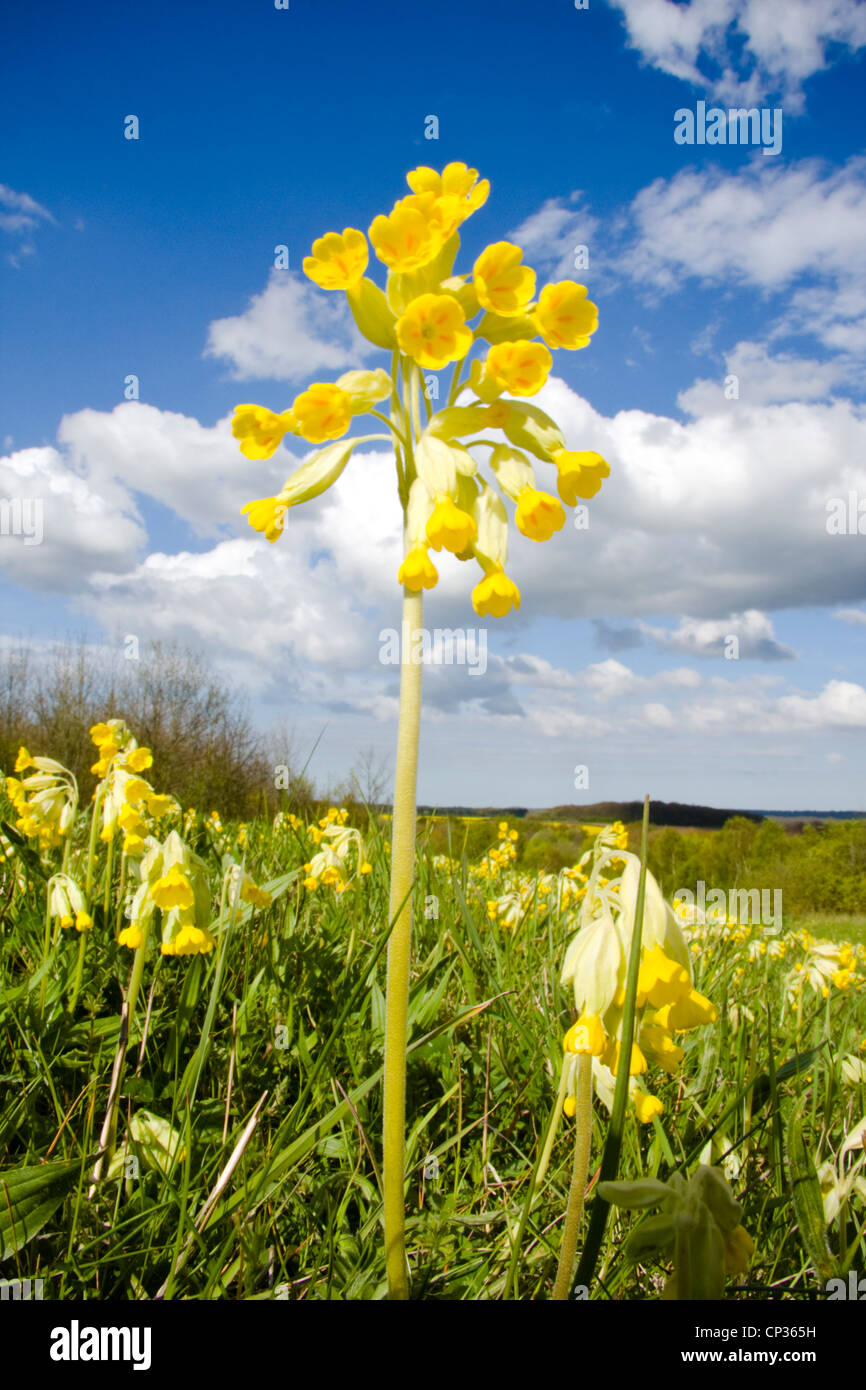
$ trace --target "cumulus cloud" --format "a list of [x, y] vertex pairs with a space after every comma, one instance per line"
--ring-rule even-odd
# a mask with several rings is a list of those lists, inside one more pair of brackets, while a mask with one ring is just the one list
[[339, 373], [369, 359], [377, 351], [356, 329], [344, 296], [324, 293], [293, 272], [273, 270], [266, 288], [252, 298], [244, 313], [211, 322], [204, 355], [228, 361], [234, 379], [309, 381], [319, 372]]
[[610, 0], [623, 17], [630, 46], [638, 51], [646, 63], [696, 86], [710, 90], [719, 98], [748, 104], [769, 96], [782, 96], [792, 111], [802, 109], [804, 80], [828, 66], [830, 46], [840, 46], [853, 53], [866, 43], [866, 12], [858, 0], [691, 0], [686, 5], [669, 0]]
[[766, 615], [754, 609], [741, 614], [733, 614], [721, 620], [698, 620], [688, 617], [681, 618], [678, 628], [672, 631], [644, 623], [638, 623], [639, 631], [662, 651], [672, 651], [701, 658], [717, 658], [759, 660], [770, 662], [795, 659], [796, 654], [791, 648], [776, 640], [772, 623]]

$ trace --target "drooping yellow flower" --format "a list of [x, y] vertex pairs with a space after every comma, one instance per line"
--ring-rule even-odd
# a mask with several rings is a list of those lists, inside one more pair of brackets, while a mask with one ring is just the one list
[[348, 430], [352, 417], [352, 401], [348, 393], [332, 383], [314, 382], [293, 401], [292, 412], [300, 435], [309, 442], [320, 443], [339, 438]]
[[578, 498], [590, 499], [596, 495], [601, 487], [603, 480], [609, 476], [610, 468], [606, 461], [595, 451], [570, 451], [562, 449], [554, 451], [553, 458], [558, 470], [557, 486], [561, 499], [571, 506], [576, 506]]
[[146, 770], [153, 765], [153, 755], [151, 749], [144, 747], [138, 747], [130, 752], [125, 758], [126, 766], [132, 771], [138, 773]]
[[473, 269], [473, 281], [479, 302], [484, 308], [506, 317], [522, 315], [534, 293], [536, 279], [535, 272], [521, 264], [523, 249], [504, 240], [488, 246], [475, 263]]
[[516, 511], [516, 524], [521, 533], [527, 537], [536, 541], [546, 541], [565, 524], [565, 512], [561, 503], [551, 495], [531, 487], [525, 487], [520, 493]]
[[600, 1018], [596, 1015], [582, 1014], [575, 1024], [566, 1033], [563, 1045], [565, 1051], [580, 1054], [589, 1054], [593, 1056], [601, 1056], [607, 1044], [605, 1032]]
[[269, 542], [275, 542], [283, 531], [288, 508], [276, 496], [252, 501], [242, 506], [241, 513], [246, 515], [251, 526], [258, 531], [264, 533]]
[[412, 546], [398, 572], [398, 581], [413, 592], [434, 588], [438, 581], [438, 573], [429, 556], [427, 544], [420, 542]]
[[513, 608], [520, 609], [521, 597], [518, 588], [500, 567], [495, 567], [486, 573], [472, 591], [472, 605], [479, 616], [503, 617]]
[[118, 944], [126, 946], [132, 949], [138, 949], [143, 943], [144, 934], [141, 925], [137, 923], [134, 923], [129, 926], [122, 929], [119, 933], [117, 938]]
[[715, 1022], [718, 1017], [718, 1011], [711, 1001], [691, 987], [686, 994], [681, 995], [675, 1002], [666, 1005], [657, 1011], [653, 1021], [668, 1031], [684, 1031]]
[[427, 539], [435, 550], [445, 549], [457, 555], [461, 554], [477, 537], [477, 527], [474, 518], [457, 506], [451, 498], [445, 496], [439, 498], [426, 526]]
[[540, 335], [548, 347], [574, 350], [587, 346], [592, 334], [598, 327], [597, 306], [586, 298], [587, 288], [568, 279], [545, 286], [540, 295], [533, 317], [533, 321]]
[[270, 458], [278, 447], [286, 433], [295, 429], [295, 424], [291, 410], [277, 414], [263, 407], [252, 404], [244, 404], [235, 407], [232, 428], [233, 436], [240, 441], [241, 452], [250, 460], [261, 460]]
[[369, 257], [367, 240], [362, 232], [353, 228], [345, 228], [342, 235], [331, 231], [313, 242], [312, 255], [303, 259], [303, 272], [321, 288], [327, 290], [347, 290], [359, 281], [367, 268]]
[[543, 343], [521, 341], [496, 344], [490, 348], [485, 365], [486, 373], [499, 388], [517, 396], [531, 396], [536, 394], [545, 383], [553, 363], [552, 355]]
[[466, 326], [464, 311], [453, 296], [425, 293], [413, 299], [397, 322], [395, 331], [401, 351], [425, 368], [437, 370], [466, 356], [473, 343], [473, 332]]
[[659, 1098], [643, 1091], [636, 1086], [632, 1093], [635, 1110], [638, 1121], [643, 1124], [650, 1124], [654, 1116], [663, 1114], [664, 1106]]
[[25, 746], [22, 745], [19, 749], [14, 766], [14, 772], [21, 772], [35, 766], [34, 760]]
[[646, 1001], [657, 1010], [689, 993], [691, 982], [688, 972], [682, 965], [666, 956], [659, 944], [655, 943], [652, 947], [642, 953], [639, 975], [637, 1005], [640, 1009]]
[[423, 210], [411, 198], [396, 202], [391, 214], [376, 216], [369, 228], [369, 237], [379, 260], [395, 273], [408, 273], [426, 266], [438, 255], [443, 243], [442, 229], [440, 223]]
[[667, 1031], [656, 1024], [644, 1024], [640, 1030], [640, 1046], [650, 1062], [659, 1066], [670, 1074], [676, 1073], [685, 1056], [683, 1049], [678, 1046]]
[[208, 952], [214, 948], [216, 944], [214, 937], [206, 928], [200, 928], [190, 922], [182, 925], [173, 941], [162, 941], [161, 946], [161, 953], [167, 955], [188, 955]]
[[193, 889], [188, 878], [176, 864], [167, 873], [154, 883], [151, 889], [151, 896], [155, 905], [164, 911], [169, 911], [174, 908], [190, 908], [195, 902]]
[[[615, 1038], [610, 1038], [601, 1057], [602, 1062], [615, 1074], [618, 1069], [621, 1046], [619, 1040]], [[637, 1043], [632, 1043], [629, 1070], [630, 1076], [640, 1075], [647, 1070], [647, 1060]]]

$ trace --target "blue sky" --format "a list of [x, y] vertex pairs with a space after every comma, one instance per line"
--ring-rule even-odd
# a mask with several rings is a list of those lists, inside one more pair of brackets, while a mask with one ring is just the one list
[[[508, 565], [524, 596], [520, 614], [487, 622], [488, 658], [483, 676], [451, 664], [427, 669], [419, 794], [421, 802], [534, 806], [642, 796], [743, 807], [866, 808], [866, 437], [862, 397], [866, 351], [865, 5], [847, 0], [621, 0], [617, 3], [414, 7], [291, 2], [287, 11], [262, 2], [119, 7], [19, 11], [7, 21], [7, 51], [16, 54], [0, 95], [7, 141], [0, 181], [0, 498], [43, 501], [44, 538], [0, 534], [5, 649], [23, 634], [42, 645], [84, 629], [98, 651], [119, 651], [125, 636], [176, 638], [201, 650], [250, 700], [262, 727], [284, 724], [303, 756], [325, 727], [310, 770], [323, 782], [344, 776], [363, 747], [390, 758], [396, 734], [395, 671], [380, 663], [380, 630], [399, 623], [399, 517], [391, 462], [382, 445], [358, 455], [330, 493], [292, 514], [284, 537], [271, 547], [238, 516], [244, 501], [269, 494], [304, 456], [300, 440], [264, 465], [244, 461], [231, 435], [231, 410], [242, 400], [283, 410], [306, 384], [385, 358], [358, 340], [341, 297], [316, 290], [299, 271], [314, 237], [387, 213], [412, 167], [464, 160], [492, 182], [490, 200], [465, 226], [458, 268], [467, 271], [488, 241], [518, 240], [540, 281], [578, 278], [598, 305], [600, 326], [587, 350], [556, 354], [552, 380], [536, 400], [564, 425], [569, 447], [598, 449], [612, 466], [584, 533], [568, 526], [543, 546], [514, 535]], [[707, 107], [780, 110], [782, 150], [765, 156], [760, 145], [677, 144], [675, 114]], [[462, 566], [445, 564], [425, 611], [430, 628], [478, 628]], [[854, 504], [846, 535], [827, 532], [828, 511]], [[289, 271], [273, 269], [278, 244], [289, 246]], [[574, 790], [574, 766], [589, 768], [589, 789]], [[139, 140], [123, 138], [127, 115], [139, 117]], [[128, 375], [139, 377], [139, 400], [123, 399]], [[439, 139], [424, 139], [427, 116], [439, 118]], [[589, 267], [574, 270], [576, 247], [588, 247]]]

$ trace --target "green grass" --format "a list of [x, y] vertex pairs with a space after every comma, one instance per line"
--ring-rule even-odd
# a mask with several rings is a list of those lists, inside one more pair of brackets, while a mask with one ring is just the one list
[[[147, 957], [123, 1085], [118, 1137], [123, 1143], [132, 1116], [149, 1110], [183, 1136], [182, 1154], [131, 1142], [126, 1172], [87, 1195], [118, 1039], [120, 1007], [133, 956], [113, 939], [117, 874], [108, 885], [110, 921], [96, 910], [75, 1014], [68, 1013], [80, 938], [66, 930], [44, 958], [44, 884], [28, 859], [7, 862], [0, 941], [0, 1035], [3, 1041], [0, 1182], [20, 1168], [53, 1163], [43, 1223], [0, 1264], [3, 1278], [41, 1276], [50, 1299], [153, 1297], [164, 1285], [173, 1298], [377, 1299], [384, 1296], [380, 1175], [381, 1081], [389, 857], [377, 824], [361, 826], [373, 873], [343, 894], [303, 888], [303, 864], [314, 852], [302, 834], [254, 821], [247, 829], [246, 870], [276, 894], [268, 909], [244, 909], [206, 957]], [[530, 1206], [532, 1173], [555, 1102], [564, 1032], [573, 1019], [572, 1002], [558, 982], [563, 953], [575, 930], [575, 913], [535, 904], [514, 932], [489, 924], [490, 885], [477, 886], [459, 856], [453, 871], [435, 871], [430, 848], [419, 856], [408, 1060], [406, 1206], [413, 1297], [427, 1299], [549, 1299], [571, 1169], [571, 1125], [561, 1123], [544, 1180]], [[789, 1134], [795, 1106], [802, 1108], [804, 1149], [813, 1161], [832, 1159], [852, 1125], [866, 1113], [866, 1087], [844, 1083], [839, 1060], [866, 1037], [866, 998], [861, 988], [805, 995], [800, 1009], [784, 999], [784, 983], [798, 946], [783, 961], [748, 958], [747, 943], [723, 941], [695, 956], [696, 985], [720, 1007], [720, 1024], [686, 1034], [682, 1072], [651, 1077], [665, 1114], [644, 1127], [627, 1111], [620, 1172], [624, 1178], [692, 1171], [714, 1132], [739, 1169], [732, 1183], [757, 1249], [749, 1274], [732, 1298], [819, 1297], [824, 1286], [814, 1260], [815, 1238], [792, 1203]], [[595, 1298], [657, 1298], [665, 1265], [630, 1266], [622, 1248], [636, 1217], [613, 1213], [591, 1293]], [[864, 1202], [857, 1196], [826, 1236], [864, 1268]], [[866, 917], [798, 919], [815, 936], [864, 942]], [[197, 848], [210, 866], [216, 902], [226, 853], [240, 854], [228, 824], [223, 837], [202, 835]], [[253, 1133], [208, 1222], [199, 1216], [257, 1106]], [[595, 1101], [591, 1175], [598, 1167], [609, 1117]], [[785, 1071], [786, 1061], [815, 1050], [799, 1070]], [[101, 905], [106, 885], [97, 875], [94, 900]]]

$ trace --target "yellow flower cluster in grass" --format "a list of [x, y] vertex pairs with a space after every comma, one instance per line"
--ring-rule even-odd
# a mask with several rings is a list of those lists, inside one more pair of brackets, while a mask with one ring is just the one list
[[[357, 444], [380, 438], [394, 446], [406, 544], [398, 581], [413, 593], [436, 586], [439, 574], [429, 552], [449, 552], [462, 561], [475, 560], [483, 571], [471, 597], [478, 615], [502, 616], [521, 605], [520, 592], [506, 572], [508, 527], [505, 500], [512, 502], [517, 530], [532, 541], [547, 541], [565, 525], [565, 508], [594, 497], [611, 470], [597, 451], [568, 449], [563, 432], [549, 414], [526, 402], [543, 388], [553, 367], [553, 351], [587, 348], [598, 324], [597, 311], [584, 286], [566, 279], [537, 288], [537, 273], [523, 262], [523, 248], [505, 240], [494, 241], [476, 257], [469, 272], [455, 273], [462, 224], [487, 203], [491, 185], [465, 164], [453, 162], [441, 172], [422, 166], [406, 175], [410, 192], [369, 223], [368, 236], [353, 226], [323, 234], [303, 262], [304, 273], [324, 292], [344, 291], [357, 326], [372, 344], [391, 355], [390, 369], [350, 370], [333, 382], [313, 381], [280, 413], [252, 403], [236, 406], [232, 429], [248, 460], [269, 459], [287, 436], [324, 446], [295, 471], [276, 495], [248, 502], [243, 510], [252, 526], [273, 543], [282, 534], [289, 509], [321, 494], [339, 478]], [[445, 406], [433, 412], [423, 373], [448, 368], [455, 369]], [[371, 412], [390, 432], [345, 440], [355, 417]], [[536, 484], [535, 465], [555, 470], [556, 496]], [[371, 249], [387, 272], [384, 290], [367, 276]], [[492, 483], [483, 477], [472, 449], [488, 448]], [[422, 424], [420, 400], [428, 416]]]

